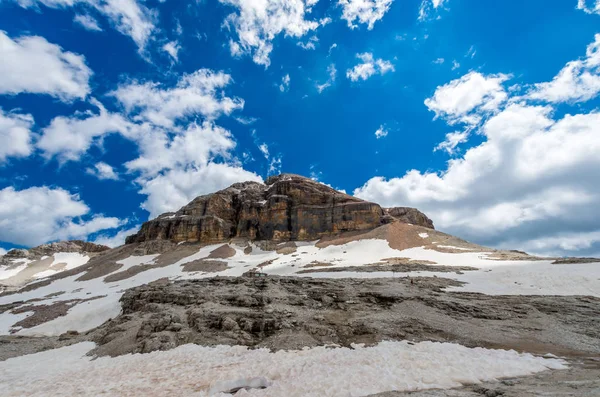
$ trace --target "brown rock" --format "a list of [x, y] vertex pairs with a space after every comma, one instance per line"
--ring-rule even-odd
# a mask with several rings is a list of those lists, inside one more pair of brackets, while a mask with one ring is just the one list
[[151, 240], [163, 240], [210, 243], [221, 242], [238, 237], [259, 240], [287, 241], [294, 240], [312, 240], [340, 232], [372, 229], [381, 225], [384, 212], [380, 206], [342, 193], [322, 184], [301, 176], [285, 174], [267, 179], [266, 185], [254, 182], [237, 183], [228, 188], [215, 193], [199, 197], [175, 213], [164, 214], [155, 219], [145, 223], [137, 234], [127, 238], [127, 244]]
[[384, 209], [385, 215], [391, 216], [393, 218], [402, 222], [424, 227], [432, 229], [435, 229], [434, 225], [432, 220], [428, 218], [425, 214], [418, 210], [414, 208], [406, 207], [395, 207], [391, 208]]

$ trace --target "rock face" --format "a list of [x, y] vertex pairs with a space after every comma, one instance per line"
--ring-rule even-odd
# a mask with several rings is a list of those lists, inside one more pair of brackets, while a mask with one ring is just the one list
[[[170, 240], [176, 242], [203, 242], [210, 243], [226, 241], [231, 238], [240, 237], [252, 240], [272, 240], [277, 241], [300, 240], [312, 240], [340, 232], [370, 230], [394, 220], [394, 212], [387, 214], [378, 204], [367, 202], [340, 192], [322, 184], [298, 175], [283, 174], [268, 179], [265, 184], [253, 182], [237, 183], [228, 188], [212, 194], [198, 197], [175, 213], [166, 213], [153, 220], [145, 223], [137, 234], [127, 238], [126, 244], [151, 240]], [[432, 223], [425, 215], [419, 213], [425, 219]], [[409, 216], [410, 210], [403, 217]]]
[[433, 221], [420, 211], [414, 208], [406, 207], [395, 207], [393, 208], [384, 209], [385, 213], [390, 216], [404, 223], [408, 223], [425, 227], [432, 229], [434, 229]]

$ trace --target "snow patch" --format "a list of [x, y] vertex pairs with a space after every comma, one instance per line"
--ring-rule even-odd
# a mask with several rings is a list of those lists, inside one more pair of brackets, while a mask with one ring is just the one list
[[429, 237], [428, 233], [419, 233], [419, 237], [423, 238], [424, 239], [428, 238]]
[[318, 396], [329, 397], [362, 396], [394, 390], [407, 391], [441, 388], [445, 389], [507, 377], [523, 376], [551, 369], [566, 369], [566, 363], [558, 359], [548, 359], [514, 351], [468, 348], [457, 344], [426, 342], [414, 344], [404, 342], [383, 342], [372, 347], [354, 344], [352, 349], [319, 347], [295, 351], [280, 351], [272, 353], [267, 349], [250, 350], [241, 346], [206, 347], [194, 345], [185, 345], [169, 351], [92, 359], [85, 354], [96, 345], [86, 342], [58, 349], [10, 359], [0, 363], [0, 395], [7, 397], [25, 395], [32, 396], [63, 395], [144, 395], [148, 396], [169, 395], [184, 395], [207, 396], [225, 386], [242, 384], [241, 379], [271, 379], [270, 385], [263, 390], [242, 391], [241, 395], [280, 396]]

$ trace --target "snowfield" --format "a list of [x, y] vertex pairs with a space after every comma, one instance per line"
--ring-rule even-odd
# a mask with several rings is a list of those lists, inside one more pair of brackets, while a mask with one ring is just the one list
[[355, 344], [352, 349], [319, 347], [297, 351], [279, 351], [271, 354], [267, 349], [249, 350], [245, 347], [233, 346], [204, 347], [195, 345], [185, 345], [169, 351], [94, 359], [85, 355], [95, 346], [92, 342], [86, 342], [58, 349], [11, 359], [0, 363], [0, 395], [5, 397], [14, 396], [134, 395], [153, 396], [177, 395], [194, 396], [226, 396], [223, 392], [234, 386], [252, 381], [271, 385], [262, 390], [252, 389], [235, 394], [241, 396], [283, 396], [290, 397], [363, 396], [393, 390], [408, 391], [439, 388], [444, 389], [506, 377], [524, 376], [551, 369], [564, 369], [567, 365], [560, 359], [548, 359], [512, 351], [469, 348], [457, 344], [426, 342], [415, 344], [407, 342], [383, 342], [370, 348]]
[[[401, 250], [392, 249], [385, 239], [365, 239], [319, 249], [314, 242], [299, 242], [296, 253], [285, 255], [272, 251], [265, 251], [253, 244], [251, 254], [245, 254], [243, 248], [231, 245], [235, 250], [235, 256], [217, 260], [227, 262], [229, 268], [218, 273], [184, 272], [182, 265], [200, 259], [207, 258], [211, 252], [224, 244], [217, 244], [203, 247], [193, 254], [165, 267], [152, 268], [120, 281], [107, 282], [101, 277], [85, 281], [75, 281], [81, 274], [53, 281], [48, 285], [30, 291], [0, 297], [0, 305], [40, 298], [34, 305], [47, 305], [70, 300], [87, 300], [73, 305], [66, 315], [28, 329], [16, 328], [12, 326], [30, 314], [13, 314], [8, 311], [0, 314], [0, 334], [16, 333], [20, 335], [39, 336], [58, 335], [69, 330], [87, 331], [118, 315], [121, 311], [119, 300], [125, 290], [163, 278], [178, 280], [220, 276], [240, 276], [248, 270], [259, 267], [262, 272], [272, 275], [343, 278], [349, 277], [362, 278], [433, 276], [453, 279], [467, 283], [463, 286], [448, 288], [454, 291], [477, 292], [494, 295], [506, 294], [529, 295], [586, 295], [600, 297], [600, 263], [552, 265], [550, 260], [525, 261], [521, 260], [508, 261], [494, 260], [490, 258], [491, 253], [473, 252], [446, 253], [420, 247]], [[469, 266], [479, 269], [462, 273], [417, 271], [408, 273], [376, 272], [328, 272], [296, 274], [308, 265], [312, 266], [316, 263], [331, 264], [324, 269], [352, 266], [363, 266], [379, 262], [387, 258], [407, 258], [419, 261], [429, 261], [446, 266]], [[124, 266], [114, 272], [121, 272], [137, 265], [151, 265], [159, 255], [133, 256], [117, 262]], [[53, 263], [60, 259], [68, 268], [72, 268], [87, 260], [73, 255], [67, 258], [57, 254]]]

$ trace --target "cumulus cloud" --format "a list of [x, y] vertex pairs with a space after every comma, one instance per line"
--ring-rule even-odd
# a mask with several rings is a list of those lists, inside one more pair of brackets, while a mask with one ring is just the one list
[[74, 17], [74, 22], [78, 24], [85, 29], [91, 31], [102, 31], [102, 29], [95, 18], [88, 14], [79, 14]]
[[[20, 6], [25, 8], [36, 7], [43, 5], [50, 8], [64, 8], [76, 6], [80, 6], [93, 9], [105, 16], [119, 32], [132, 38], [138, 47], [140, 51], [144, 50], [151, 35], [156, 29], [154, 23], [156, 18], [155, 13], [139, 3], [135, 0], [12, 0], [17, 2]], [[82, 23], [82, 26], [87, 26]]]
[[317, 20], [307, 20], [307, 14], [311, 12], [311, 7], [319, 0], [290, 0], [286, 1], [272, 0], [259, 1], [247, 0], [218, 0], [224, 4], [236, 8], [236, 12], [232, 13], [226, 18], [224, 25], [237, 34], [237, 40], [230, 40], [230, 51], [233, 56], [251, 55], [255, 63], [268, 67], [270, 63], [270, 54], [273, 48], [272, 42], [276, 36], [283, 34], [287, 37], [301, 38], [308, 33], [315, 30], [321, 25], [328, 23], [329, 19]]
[[446, 119], [451, 125], [460, 122], [470, 124], [477, 124], [480, 120], [480, 111], [495, 111], [508, 97], [502, 84], [511, 77], [504, 74], [490, 75], [486, 76], [478, 72], [471, 72], [461, 77], [437, 88], [433, 96], [425, 100], [425, 105], [439, 117]]
[[44, 186], [18, 190], [10, 186], [0, 190], [0, 241], [18, 245], [35, 246], [51, 241], [73, 239], [86, 239], [88, 235], [104, 230], [111, 229], [121, 226], [122, 222], [116, 218], [90, 214], [90, 209], [78, 196], [60, 188], [52, 188]]
[[528, 98], [558, 103], [561, 102], [580, 102], [589, 100], [600, 94], [600, 34], [595, 34], [595, 41], [588, 46], [585, 58], [569, 62], [565, 66], [552, 81], [543, 83], [535, 84], [528, 94]]
[[239, 98], [232, 98], [225, 96], [222, 89], [229, 85], [232, 81], [231, 75], [221, 72], [217, 72], [207, 69], [199, 69], [195, 73], [183, 75], [175, 87], [164, 87], [158, 83], [150, 82], [143, 83], [135, 82], [122, 85], [112, 93], [124, 107], [127, 112], [132, 115], [136, 121], [146, 121], [156, 125], [169, 128], [174, 126], [176, 121], [185, 117], [199, 115], [211, 119], [224, 115], [228, 115], [235, 110], [244, 108], [244, 101]]
[[119, 178], [118, 174], [114, 170], [112, 166], [103, 162], [97, 162], [93, 168], [88, 168], [86, 171], [87, 173], [96, 177], [101, 180], [118, 180]]
[[394, 0], [339, 0], [338, 4], [343, 8], [342, 19], [346, 20], [350, 28], [354, 29], [359, 26], [355, 22], [367, 25], [368, 30], [373, 29], [375, 22], [381, 19], [389, 9], [393, 1]]
[[32, 116], [28, 114], [22, 114], [14, 112], [5, 113], [0, 106], [0, 165], [10, 157], [28, 157], [32, 152], [32, 136], [31, 129], [34, 124], [34, 120]]
[[16, 94], [23, 93], [46, 94], [56, 97], [64, 101], [70, 101], [77, 98], [84, 99], [90, 91], [89, 82], [92, 72], [86, 64], [83, 56], [64, 51], [57, 45], [50, 43], [40, 36], [25, 36], [14, 39], [10, 38], [5, 32], [0, 31], [0, 79], [0, 94]]
[[325, 83], [321, 84], [317, 84], [316, 87], [318, 92], [321, 93], [326, 89], [332, 86], [335, 82], [337, 75], [337, 70], [335, 66], [336, 65], [332, 63], [327, 67], [327, 71], [329, 76], [328, 80]]
[[394, 67], [391, 62], [380, 58], [375, 60], [372, 53], [362, 53], [355, 56], [362, 61], [362, 62], [347, 70], [346, 75], [351, 81], [366, 80], [376, 74], [384, 75], [386, 73], [390, 71], [395, 71]]
[[447, 152], [449, 154], [453, 154], [456, 152], [456, 148], [459, 144], [464, 143], [468, 141], [469, 133], [469, 129], [464, 131], [457, 131], [446, 134], [444, 141], [439, 144], [434, 149], [434, 151], [442, 150]]
[[41, 136], [36, 145], [43, 152], [43, 156], [48, 159], [55, 157], [62, 163], [69, 161], [77, 161], [96, 142], [100, 142], [102, 138], [111, 133], [119, 133], [127, 137], [131, 136], [136, 127], [119, 114], [109, 113], [96, 99], [91, 102], [98, 107], [99, 113], [86, 112], [69, 117], [59, 116], [53, 119], [50, 124], [41, 131]]
[[[353, 193], [358, 196], [387, 206], [406, 205], [418, 207], [430, 215], [440, 229], [483, 244], [507, 248], [528, 249], [536, 253], [571, 255], [583, 255], [600, 252], [599, 230], [600, 216], [597, 206], [600, 188], [597, 182], [600, 178], [600, 113], [593, 111], [556, 116], [554, 106], [529, 102], [519, 97], [507, 99], [500, 92], [496, 82], [474, 96], [436, 108], [450, 124], [475, 108], [497, 109], [476, 127], [478, 133], [486, 137], [484, 142], [467, 150], [463, 155], [449, 161], [446, 169], [439, 172], [423, 172], [413, 169], [401, 177], [391, 178], [374, 177]], [[465, 139], [458, 133], [448, 141]]]

